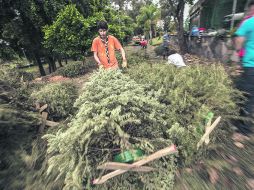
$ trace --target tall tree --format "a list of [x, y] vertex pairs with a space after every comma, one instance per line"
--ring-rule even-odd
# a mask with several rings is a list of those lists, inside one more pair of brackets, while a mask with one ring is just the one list
[[172, 16], [177, 26], [177, 33], [179, 44], [180, 50], [183, 54], [187, 52], [187, 46], [184, 37], [184, 13], [185, 5], [188, 4], [193, 4], [193, 0], [160, 0], [160, 4], [163, 5], [162, 8], [164, 13], [164, 17], [166, 15], [170, 17]]
[[8, 42], [9, 46], [13, 48], [17, 52], [25, 51], [28, 57], [34, 60], [34, 62], [38, 64], [41, 75], [45, 75], [45, 73], [41, 60], [42, 57], [48, 57], [49, 63], [52, 69], [53, 66], [51, 54], [42, 46], [43, 37], [42, 28], [45, 24], [50, 24], [56, 15], [58, 11], [64, 6], [64, 0], [51, 1], [47, 0], [43, 1], [35, 1], [25, 0], [21, 1], [7, 0], [2, 0], [0, 10], [1, 14], [0, 19], [1, 30], [0, 39]]
[[120, 8], [118, 9], [122, 11], [122, 9], [123, 11], [126, 4], [127, 3], [129, 2], [126, 0], [110, 0], [110, 2], [118, 6]]
[[65, 5], [73, 3], [77, 5], [78, 10], [86, 17], [90, 16], [96, 12], [104, 10], [107, 5], [109, 5], [109, 0], [95, 0], [91, 1], [83, 0], [36, 0], [1, 0], [0, 13], [0, 39], [8, 44], [9, 48], [5, 48], [5, 51], [0, 54], [1, 55], [6, 57], [6, 52], [10, 51], [10, 48], [16, 52], [21, 56], [23, 51], [25, 52], [28, 57], [34, 60], [34, 62], [38, 64], [41, 75], [46, 75], [41, 61], [41, 57], [45, 57], [49, 64], [50, 72], [56, 70], [55, 63], [54, 54], [50, 51], [43, 47], [43, 32], [42, 30], [45, 25], [51, 25], [56, 18], [59, 11], [64, 8]]
[[149, 36], [151, 40], [153, 36], [153, 31], [155, 31], [156, 23], [160, 17], [160, 11], [155, 5], [151, 4], [152, 5], [147, 5], [141, 8], [140, 13], [137, 17], [137, 20], [139, 24], [143, 26], [147, 29], [149, 30]]
[[86, 37], [89, 37], [88, 34], [89, 25], [81, 14], [80, 14], [75, 5], [68, 5], [61, 11], [60, 11], [56, 20], [53, 24], [44, 28], [45, 35], [44, 36], [45, 41], [44, 43], [47, 48], [52, 50], [53, 52], [64, 56], [71, 57], [79, 57], [84, 55], [85, 45]]

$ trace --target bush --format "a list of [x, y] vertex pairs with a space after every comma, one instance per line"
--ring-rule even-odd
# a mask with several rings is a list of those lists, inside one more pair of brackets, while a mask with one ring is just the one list
[[86, 73], [91, 69], [95, 68], [96, 66], [96, 64], [92, 62], [87, 62], [84, 64], [81, 62], [73, 62], [75, 63], [70, 63], [64, 66], [65, 67], [58, 68], [55, 74], [57, 75], [61, 75], [65, 77], [76, 77], [80, 75], [84, 75]]
[[[118, 71], [107, 71], [102, 70], [93, 74], [89, 81], [85, 86], [82, 93], [75, 103], [78, 110], [76, 115], [69, 124], [67, 130], [59, 129], [57, 133], [48, 134], [43, 137], [47, 139], [48, 145], [48, 153], [49, 157], [48, 166], [48, 175], [52, 178], [51, 172], [58, 171], [58, 175], [64, 178], [65, 189], [91, 189], [91, 180], [100, 176], [101, 172], [95, 169], [97, 166], [107, 161], [112, 160], [113, 155], [121, 151], [138, 147], [145, 151], [146, 155], [152, 153], [171, 144], [171, 140], [166, 138], [166, 132], [169, 126], [165, 119], [165, 114], [166, 107], [150, 96], [145, 93], [143, 85], [140, 85]], [[108, 182], [102, 185], [93, 187], [93, 189], [158, 189], [167, 190], [173, 188], [174, 174], [175, 169], [174, 160], [174, 156], [167, 156], [149, 164], [159, 170], [141, 176], [137, 173], [131, 172], [115, 177]], [[53, 177], [52, 181], [57, 180]]]
[[[131, 78], [140, 84], [145, 84], [147, 93], [159, 99], [159, 101], [167, 106], [167, 122], [174, 126], [168, 132], [169, 138], [173, 140], [177, 144], [182, 147], [182, 152], [180, 152], [182, 161], [186, 161], [186, 163], [194, 159], [193, 154], [196, 154], [196, 143], [198, 142], [204, 131], [204, 117], [211, 111], [217, 116], [222, 116], [223, 118], [224, 124], [228, 123], [230, 120], [239, 117], [239, 109], [238, 104], [242, 95], [239, 91], [233, 88], [232, 82], [221, 65], [213, 65], [205, 66], [199, 65], [178, 69], [171, 65], [156, 64], [151, 68], [145, 63], [130, 68], [128, 72]], [[223, 135], [223, 131], [218, 130], [220, 134]]]
[[162, 56], [164, 52], [164, 49], [162, 45], [158, 46], [154, 49], [154, 50], [157, 56]]
[[129, 66], [130, 64], [130, 66], [139, 64], [144, 62], [145, 60], [144, 56], [136, 55], [130, 55], [132, 56], [128, 56], [128, 61], [127, 59]]
[[49, 110], [48, 108], [49, 114], [50, 116], [56, 119], [59, 119], [63, 117], [67, 117], [68, 115], [73, 113], [74, 109], [73, 108], [73, 104], [77, 96], [77, 91], [76, 86], [70, 83], [51, 83], [53, 84], [48, 84], [37, 91], [32, 93], [31, 97], [33, 100], [42, 104], [48, 104]]
[[80, 63], [70, 63], [66, 65], [63, 67], [57, 69], [56, 74], [57, 75], [61, 75], [65, 77], [76, 77], [80, 75], [83, 75], [86, 71], [86, 70], [82, 63], [78, 62]]

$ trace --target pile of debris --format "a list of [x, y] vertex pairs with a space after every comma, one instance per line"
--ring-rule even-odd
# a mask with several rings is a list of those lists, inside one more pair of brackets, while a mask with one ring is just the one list
[[38, 78], [37, 78], [33, 81], [38, 82], [58, 82], [63, 81], [70, 80], [70, 78], [61, 76], [60, 75], [58, 76], [45, 76]]
[[209, 60], [209, 59], [202, 57], [201, 57], [197, 55], [190, 54], [186, 53], [188, 54], [184, 54], [184, 57], [183, 55], [186, 64], [189, 65], [199, 64], [208, 65], [216, 63], [220, 63], [219, 62], [212, 59]]

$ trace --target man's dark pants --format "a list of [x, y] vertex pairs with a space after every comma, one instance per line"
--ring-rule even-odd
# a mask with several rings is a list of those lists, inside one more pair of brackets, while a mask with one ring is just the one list
[[[242, 75], [241, 80], [239, 84], [239, 89], [245, 92], [246, 92], [246, 96], [247, 100], [243, 106], [243, 111], [242, 116], [247, 117], [253, 120], [254, 118], [254, 67], [244, 67], [243, 69], [244, 71]], [[251, 127], [252, 127], [253, 123], [254, 122], [245, 122], [244, 127], [248, 128]]]

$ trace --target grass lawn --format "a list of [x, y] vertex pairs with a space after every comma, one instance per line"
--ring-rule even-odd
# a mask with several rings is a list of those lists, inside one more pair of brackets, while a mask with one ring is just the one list
[[161, 37], [156, 37], [157, 38], [153, 38], [151, 41], [151, 45], [155, 46], [159, 45], [163, 42], [163, 38]]

